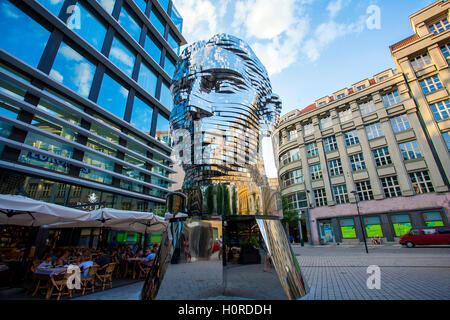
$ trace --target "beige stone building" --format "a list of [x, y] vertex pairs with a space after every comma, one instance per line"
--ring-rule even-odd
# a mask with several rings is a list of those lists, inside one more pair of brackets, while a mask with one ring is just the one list
[[[439, 1], [410, 16], [410, 22], [415, 34], [389, 47], [398, 69], [389, 69], [318, 100], [301, 111], [295, 110], [282, 117], [272, 137], [279, 176], [281, 193], [289, 198], [294, 207], [305, 212], [308, 217], [307, 228], [313, 243], [326, 242], [358, 242], [363, 239], [362, 232], [369, 238], [379, 236], [386, 241], [395, 241], [412, 227], [448, 225], [450, 208], [449, 182], [450, 178], [449, 136], [450, 126], [450, 75], [448, 59], [450, 55], [450, 43], [449, 2]], [[357, 198], [362, 218], [357, 216]]]

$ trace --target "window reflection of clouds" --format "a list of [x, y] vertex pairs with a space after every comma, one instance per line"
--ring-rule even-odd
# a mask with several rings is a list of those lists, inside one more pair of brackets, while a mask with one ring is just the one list
[[50, 73], [50, 77], [59, 82], [62, 83], [86, 98], [89, 94], [90, 88], [94, 74], [94, 66], [86, 59], [77, 52], [64, 43], [61, 44], [61, 45]]
[[157, 77], [155, 73], [148, 66], [143, 63], [142, 62], [140, 69], [138, 80], [138, 84], [140, 85], [152, 95], [154, 96], [156, 91]]
[[103, 42], [106, 32], [106, 27], [89, 12], [82, 4], [78, 3], [77, 5], [80, 10], [81, 28], [74, 28], [73, 31], [82, 37], [99, 51], [101, 51], [102, 46]]
[[64, 0], [36, 0], [40, 3], [56, 16], [58, 16], [62, 7]]
[[0, 36], [0, 47], [15, 56], [33, 66], [37, 66], [40, 58], [50, 35], [48, 31], [18, 9], [13, 5], [7, 2], [2, 2], [0, 5], [0, 30], [7, 30], [9, 36]]
[[168, 85], [164, 82], [163, 81], [161, 88], [161, 94], [160, 99], [161, 103], [169, 109], [169, 111], [171, 111], [173, 107], [173, 104], [172, 95]]
[[131, 120], [131, 124], [137, 128], [145, 132], [149, 132], [150, 131], [151, 123], [152, 119], [153, 109], [137, 97], [135, 97], [132, 113]]
[[118, 67], [124, 72], [131, 77], [134, 64], [135, 56], [127, 49], [123, 43], [116, 38], [114, 38], [109, 56], [109, 59]]
[[125, 110], [126, 102], [128, 94], [128, 90], [120, 85], [109, 76], [105, 74], [102, 82], [97, 104], [101, 106], [110, 112], [123, 119]]
[[126, 7], [123, 7], [119, 17], [119, 22], [124, 29], [138, 42], [139, 42], [140, 33], [141, 29], [137, 22], [135, 20], [130, 14]]
[[144, 14], [146, 10], [146, 0], [134, 0], [134, 1], [141, 10]]
[[157, 40], [153, 37], [147, 36], [144, 46], [145, 51], [154, 59], [156, 63], [160, 64], [161, 56], [161, 46]]
[[111, 14], [113, 10], [115, 2], [115, 0], [97, 0], [104, 8], [109, 14]]
[[150, 15], [150, 20], [153, 25], [162, 36], [164, 36], [165, 26], [166, 25], [162, 22], [164, 21], [160, 15], [161, 14], [157, 13], [153, 8]]

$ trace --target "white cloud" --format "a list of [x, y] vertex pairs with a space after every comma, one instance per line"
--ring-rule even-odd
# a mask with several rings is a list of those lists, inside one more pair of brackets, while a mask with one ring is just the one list
[[107, 12], [111, 13], [113, 11], [115, 0], [100, 0], [101, 5], [105, 8]]
[[128, 97], [128, 93], [129, 91], [123, 87], [120, 87], [120, 90], [119, 90], [121, 94], [122, 94], [124, 98], [127, 98]]
[[76, 51], [65, 45], [63, 45], [60, 49], [61, 54], [67, 59], [69, 60], [73, 60], [79, 62], [83, 60], [84, 58], [78, 53]]
[[274, 154], [272, 143], [272, 141], [270, 137], [264, 137], [262, 140], [262, 153], [265, 170], [266, 176], [269, 178], [274, 178], [278, 177], [277, 170], [275, 163]]
[[133, 67], [134, 63], [133, 58], [124, 51], [122, 49], [115, 47], [113, 47], [110, 52], [110, 55], [115, 58], [122, 62], [125, 65], [131, 68]]
[[7, 3], [3, 3], [2, 6], [2, 10], [5, 14], [11, 18], [17, 19], [21, 17], [14, 12], [13, 13], [14, 8], [11, 4]]
[[93, 69], [88, 63], [82, 62], [75, 67], [74, 72], [74, 77], [72, 80], [74, 84], [78, 87], [78, 93], [79, 93], [84, 96], [88, 96], [92, 79], [93, 77]]
[[56, 69], [51, 69], [49, 76], [51, 78], [56, 81], [61, 83], [63, 82], [63, 78], [62, 74], [55, 70]]
[[340, 12], [343, 7], [343, 0], [338, 0], [330, 2], [326, 9], [329, 11], [330, 18], [332, 19]]
[[63, 1], [64, 0], [50, 0], [51, 4], [53, 4], [54, 5], [59, 3]]

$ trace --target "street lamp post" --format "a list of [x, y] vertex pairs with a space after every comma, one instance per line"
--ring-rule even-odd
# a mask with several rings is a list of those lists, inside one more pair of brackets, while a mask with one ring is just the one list
[[298, 223], [300, 236], [300, 240], [301, 246], [304, 246], [304, 241], [302, 231], [301, 219], [302, 215], [302, 211], [300, 209], [298, 212]]
[[366, 253], [368, 254], [368, 250], [367, 245], [365, 234], [363, 226], [363, 221], [361, 216], [360, 213], [358, 202], [358, 196], [355, 190], [351, 191], [355, 196], [357, 211], [359, 217], [361, 228], [362, 233], [364, 241]]

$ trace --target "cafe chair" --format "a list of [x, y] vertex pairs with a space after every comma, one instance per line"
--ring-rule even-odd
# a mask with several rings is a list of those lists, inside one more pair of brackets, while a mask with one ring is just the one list
[[115, 269], [117, 265], [117, 263], [109, 263], [101, 268], [99, 271], [104, 269], [106, 271], [102, 274], [96, 274], [97, 279], [101, 282], [102, 290], [103, 291], [104, 291], [105, 287], [109, 281], [110, 288], [112, 288], [112, 277]]
[[[96, 277], [99, 266], [94, 264], [95, 265], [93, 265], [89, 267], [88, 272], [85, 278], [81, 278], [82, 295], [84, 295], [89, 284], [93, 294], [95, 291], [95, 285]], [[85, 271], [81, 271], [82, 273]]]
[[[50, 281], [51, 279], [51, 286], [47, 295], [46, 299], [50, 299], [52, 295], [57, 295], [57, 300], [60, 300], [62, 295], [69, 295], [70, 298], [72, 298], [72, 290], [67, 287], [68, 280], [71, 275], [71, 274], [66, 272], [66, 270], [64, 270], [60, 272], [51, 276]], [[56, 292], [54, 294], [54, 292], [56, 288]], [[67, 293], [66, 291], [67, 288]]]
[[148, 272], [150, 271], [153, 261], [150, 261], [147, 266], [147, 262], [142, 262], [138, 263], [139, 270], [139, 274], [138, 278], [140, 279], [143, 278], [145, 279]]

